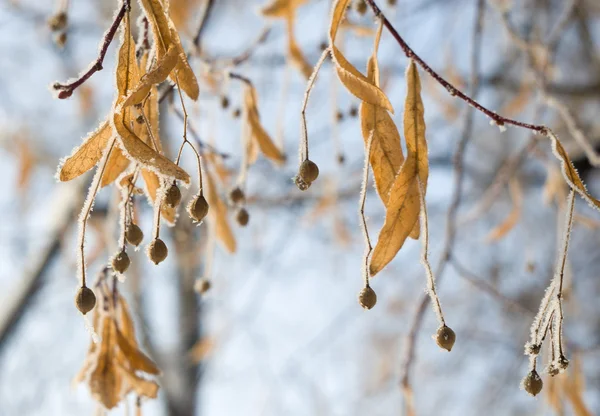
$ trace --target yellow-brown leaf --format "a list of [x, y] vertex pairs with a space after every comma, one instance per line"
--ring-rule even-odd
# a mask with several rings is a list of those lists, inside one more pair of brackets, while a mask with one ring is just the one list
[[155, 381], [144, 379], [131, 372], [127, 371], [127, 369], [121, 366], [118, 366], [120, 373], [124, 378], [124, 383], [133, 389], [136, 395], [145, 397], [150, 398], [156, 398], [158, 393], [159, 387]]
[[509, 188], [511, 196], [513, 207], [508, 216], [497, 226], [492, 229], [487, 236], [486, 239], [487, 243], [498, 241], [510, 232], [515, 227], [519, 220], [521, 215], [522, 197], [522, 191], [519, 183], [517, 179], [513, 178], [509, 183]]
[[114, 182], [125, 170], [129, 166], [130, 162], [123, 154], [119, 147], [114, 146], [112, 149], [107, 162], [101, 181], [101, 187], [104, 187]]
[[335, 39], [341, 22], [343, 18], [350, 0], [337, 0], [334, 5], [332, 15], [329, 34], [329, 39], [333, 61], [335, 65], [338, 78], [351, 93], [363, 101], [382, 107], [393, 113], [393, 108], [385, 93], [362, 74], [347, 60], [339, 49], [335, 45]]
[[213, 220], [216, 231], [216, 236], [224, 247], [231, 253], [236, 252], [236, 241], [227, 218], [227, 207], [218, 195], [218, 193], [211, 172], [207, 168], [204, 172], [205, 187], [207, 188], [207, 199], [210, 207], [209, 214]]
[[195, 101], [199, 95], [199, 86], [195, 75], [187, 59], [186, 53], [183, 48], [178, 34], [172, 22], [170, 22], [171, 36], [172, 41], [178, 52], [178, 61], [174, 71], [170, 74], [173, 81], [178, 83], [181, 90], [185, 92], [188, 97]]
[[171, 35], [169, 25], [169, 20], [166, 14], [161, 0], [140, 0], [140, 3], [147, 17], [151, 27], [157, 51], [157, 58], [160, 59], [166, 52], [171, 44]]
[[294, 10], [294, 9], [307, 2], [307, 0], [274, 0], [269, 4], [261, 9], [261, 14], [266, 17], [273, 18], [287, 18], [289, 12]]
[[98, 358], [90, 376], [89, 384], [91, 392], [94, 398], [101, 403], [108, 409], [112, 409], [118, 404], [121, 399], [121, 394], [122, 380], [113, 362], [113, 349], [115, 341], [115, 324], [109, 316], [104, 316], [102, 326], [102, 338]]
[[371, 257], [369, 268], [371, 276], [375, 276], [380, 271], [393, 259], [405, 242], [418, 218], [420, 210], [420, 203], [417, 178], [417, 161], [413, 154], [409, 154], [395, 180], [390, 192], [384, 225], [380, 232], [378, 240]]
[[75, 149], [74, 153], [66, 159], [60, 168], [59, 177], [60, 181], [69, 181], [81, 175], [89, 170], [96, 165], [102, 156], [108, 142], [112, 135], [112, 129], [109, 123], [105, 121], [83, 141], [82, 145]]
[[247, 120], [246, 121], [250, 129], [251, 136], [265, 156], [276, 163], [280, 164], [284, 162], [285, 158], [282, 152], [279, 150], [261, 124], [258, 112], [256, 94], [254, 88], [251, 86], [247, 85], [244, 92], [245, 96], [246, 111], [245, 111]]
[[115, 328], [116, 332], [116, 342], [120, 350], [131, 367], [132, 369], [155, 375], [160, 374], [160, 371], [154, 362], [136, 347], [132, 345], [129, 341], [121, 332], [118, 328]]

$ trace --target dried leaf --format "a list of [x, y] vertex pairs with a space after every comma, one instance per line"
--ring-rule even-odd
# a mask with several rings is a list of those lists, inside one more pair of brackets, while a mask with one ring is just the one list
[[147, 17], [151, 27], [157, 52], [157, 58], [160, 60], [166, 53], [172, 42], [169, 24], [169, 20], [166, 14], [161, 0], [140, 0], [140, 3]]
[[266, 17], [273, 18], [287, 18], [288, 14], [296, 8], [307, 2], [307, 0], [273, 0], [270, 4], [266, 6], [261, 9], [261, 14]]
[[132, 369], [155, 375], [160, 374], [160, 371], [154, 362], [135, 346], [131, 344], [118, 328], [115, 328], [116, 332], [116, 342], [120, 350], [123, 354], [128, 363]]
[[256, 142], [264, 155], [271, 160], [279, 164], [283, 163], [285, 161], [285, 157], [273, 142], [268, 134], [261, 125], [257, 105], [256, 93], [254, 87], [248, 85], [245, 87], [244, 94], [245, 108], [246, 122], [249, 127], [252, 140]]
[[17, 186], [19, 190], [23, 191], [27, 186], [32, 172], [35, 165], [35, 158], [27, 139], [23, 137], [17, 137], [17, 148], [19, 163], [19, 170], [17, 178]]
[[126, 16], [125, 21], [125, 25], [122, 42], [119, 51], [117, 59], [116, 80], [118, 93], [118, 97], [126, 96], [131, 88], [136, 84], [137, 84], [140, 78], [139, 70], [136, 59], [135, 48], [135, 43], [131, 35], [130, 24], [130, 20]]
[[158, 394], [159, 386], [155, 381], [145, 379], [140, 377], [135, 374], [128, 371], [123, 367], [117, 364], [121, 374], [124, 378], [124, 382], [132, 388], [136, 395], [145, 397], [150, 398], [156, 398]]
[[[422, 184], [424, 190], [426, 193], [429, 172], [428, 149], [425, 133], [426, 128], [424, 118], [424, 108], [421, 96], [421, 86], [419, 74], [414, 61], [410, 60], [406, 73], [407, 87], [407, 94], [405, 102], [404, 115], [404, 131], [408, 154], [413, 154], [417, 161], [417, 175]], [[420, 222], [417, 220], [410, 234], [410, 238], [418, 239], [420, 234]], [[417, 186], [415, 197], [419, 198]]]
[[97, 164], [100, 159], [107, 144], [112, 135], [112, 129], [109, 123], [105, 121], [83, 141], [82, 145], [75, 149], [72, 155], [65, 160], [60, 167], [59, 176], [60, 181], [69, 181], [81, 175], [89, 170]]
[[513, 209], [502, 223], [492, 229], [486, 237], [486, 241], [489, 243], [497, 241], [504, 237], [507, 234], [515, 227], [519, 220], [521, 215], [522, 199], [523, 199], [522, 190], [517, 179], [513, 178], [509, 183]]
[[593, 207], [600, 210], [600, 201], [589, 194], [586, 188], [571, 161], [569, 158], [567, 153], [557, 136], [548, 128], [545, 133], [550, 140], [551, 138], [553, 152], [556, 157], [561, 163], [561, 167], [563, 175], [571, 187], [576, 191]]
[[214, 221], [217, 237], [226, 249], [231, 253], [236, 252], [236, 241], [227, 218], [227, 206], [218, 195], [214, 180], [210, 171], [207, 168], [204, 172], [205, 186], [207, 189], [207, 198], [210, 208], [209, 215]]
[[[383, 203], [387, 206], [390, 190], [397, 174], [404, 160], [404, 156], [402, 151], [400, 135], [396, 126], [388, 112], [384, 108], [362, 101], [360, 108], [361, 130], [366, 145], [371, 134], [373, 135], [371, 147], [370, 161], [372, 168], [377, 191]], [[380, 31], [378, 32], [375, 49], [367, 64], [367, 77], [374, 85], [379, 86], [379, 71], [377, 59], [377, 48]]]
[[350, 0], [338, 0], [334, 3], [330, 28], [329, 38], [333, 61], [336, 67], [336, 72], [340, 80], [348, 90], [350, 92], [361, 100], [371, 104], [377, 105], [386, 109], [393, 113], [393, 108], [389, 100], [383, 91], [363, 75], [347, 60], [339, 49], [334, 44], [336, 35], [341, 22], [343, 18]]
[[197, 100], [199, 95], [199, 87], [196, 76], [190, 66], [183, 48], [178, 34], [172, 22], [170, 20], [171, 38], [173, 43], [178, 51], [178, 62], [175, 68], [175, 72], [171, 74], [171, 79], [178, 84], [181, 90], [185, 92], [187, 96], [193, 100]]
[[178, 62], [179, 57], [177, 48], [173, 45], [171, 45], [165, 55], [158, 60], [156, 66], [142, 77], [140, 81], [129, 94], [122, 105], [125, 107], [141, 103], [150, 92], [153, 85], [158, 84], [166, 80], [170, 73]]
[[[154, 206], [156, 197], [158, 190], [161, 186], [161, 182], [158, 176], [153, 172], [142, 168], [142, 176], [146, 185], [146, 192], [150, 205]], [[166, 206], [161, 206], [161, 214], [162, 218], [166, 220], [168, 224], [172, 225], [175, 224], [176, 216], [176, 209], [165, 205]]]
[[115, 326], [113, 320], [108, 316], [104, 316], [102, 324], [102, 338], [96, 364], [90, 375], [89, 385], [93, 397], [108, 409], [116, 407], [121, 398], [121, 394], [122, 380], [113, 362], [113, 348], [115, 341]]
[[104, 187], [112, 183], [126, 170], [130, 163], [129, 159], [124, 156], [122, 151], [116, 146], [112, 148], [109, 158], [105, 167], [104, 173], [101, 180], [101, 187]]
[[309, 79], [311, 75], [313, 70], [313, 66], [308, 63], [303, 53], [298, 45], [294, 35], [294, 23], [295, 17], [294, 13], [290, 12], [287, 19], [288, 43], [288, 58], [291, 64], [300, 71], [307, 80]]
[[403, 245], [418, 218], [420, 210], [420, 202], [417, 179], [417, 161], [414, 153], [409, 153], [396, 178], [390, 192], [384, 225], [380, 232], [379, 237], [371, 258], [369, 267], [371, 276], [375, 276], [380, 271], [392, 260]]
[[212, 338], [208, 337], [203, 337], [196, 342], [192, 347], [189, 352], [191, 360], [196, 364], [200, 362], [206, 358], [214, 348], [214, 342]]

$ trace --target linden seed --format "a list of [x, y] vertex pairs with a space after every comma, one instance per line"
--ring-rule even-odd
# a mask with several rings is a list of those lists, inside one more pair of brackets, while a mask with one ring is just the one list
[[173, 208], [177, 207], [178, 206], [180, 202], [182, 197], [181, 192], [177, 185], [176, 184], [172, 184], [167, 190], [165, 195], [164, 202], [168, 207]]
[[309, 188], [311, 184], [310, 182], [306, 182], [299, 176], [295, 176], [293, 179], [295, 183], [299, 190], [304, 191], [305, 191]]
[[157, 265], [166, 259], [168, 254], [168, 249], [165, 243], [161, 239], [157, 238], [152, 241], [147, 248], [147, 252], [148, 256], [153, 263]]
[[328, 47], [328, 43], [324, 41], [320, 43], [319, 48], [322, 52], [323, 51]]
[[195, 285], [195, 289], [197, 293], [201, 294], [201, 295], [206, 293], [211, 287], [211, 282], [209, 279], [205, 278], [201, 278], [196, 281]]
[[132, 245], [137, 247], [142, 242], [144, 235], [142, 231], [138, 225], [134, 223], [131, 223], [128, 227], [125, 236], [126, 240]]
[[209, 206], [206, 200], [203, 195], [198, 195], [188, 206], [188, 212], [191, 218], [195, 221], [199, 222], [203, 220], [207, 215], [209, 210]]
[[245, 199], [245, 195], [241, 188], [237, 187], [235, 187], [235, 188], [231, 190], [229, 194], [229, 198], [232, 204], [237, 204], [243, 202]]
[[351, 117], [355, 118], [358, 114], [358, 110], [356, 106], [352, 106], [349, 111], [350, 118]]
[[359, 0], [356, 5], [356, 9], [357, 11], [360, 15], [364, 15], [366, 13], [367, 9], [367, 5], [364, 0]]
[[317, 165], [313, 161], [306, 159], [300, 166], [298, 176], [303, 179], [304, 182], [311, 183], [317, 179], [319, 175], [319, 169]]
[[448, 351], [451, 351], [456, 339], [455, 333], [452, 329], [445, 325], [438, 328], [435, 338], [436, 342], [439, 347], [444, 349]]
[[393, 6], [395, 6], [397, 2], [397, 0], [388, 0], [388, 5]]
[[345, 163], [345, 158], [344, 154], [338, 154], [337, 156], [337, 160], [340, 165]]
[[558, 368], [552, 363], [547, 367], [546, 372], [552, 377], [553, 377], [559, 374], [560, 372], [559, 368]]
[[237, 212], [236, 217], [236, 221], [237, 221], [239, 225], [244, 227], [248, 224], [249, 220], [249, 215], [248, 211], [244, 208], [240, 208]]
[[223, 109], [227, 109], [229, 106], [229, 100], [227, 96], [222, 96], [221, 99], [221, 106]]
[[66, 28], [68, 21], [68, 17], [66, 13], [64, 12], [59, 12], [51, 17], [48, 21], [48, 25], [52, 31], [60, 31]]
[[528, 342], [525, 346], [525, 354], [530, 356], [533, 355], [535, 356], [539, 354], [541, 349], [541, 345]]
[[143, 115], [139, 115], [138, 117], [137, 115], [136, 122], [139, 124], [144, 124], [145, 120], [144, 121], [144, 117]]
[[96, 297], [94, 293], [91, 289], [86, 286], [83, 286], [79, 288], [75, 297], [75, 303], [78, 310], [84, 315], [91, 311], [95, 307], [96, 301]]
[[113, 270], [121, 274], [125, 273], [125, 272], [128, 268], [130, 264], [130, 260], [126, 252], [125, 251], [121, 251], [116, 255], [114, 256], [111, 263]]
[[359, 292], [358, 299], [359, 303], [365, 310], [369, 310], [373, 308], [377, 301], [377, 296], [374, 290], [370, 286], [366, 286]]
[[232, 112], [232, 116], [235, 118], [239, 118], [241, 114], [241, 110], [238, 108], [237, 108]]
[[533, 369], [524, 377], [521, 383], [523, 389], [530, 395], [535, 396], [542, 390], [543, 384], [542, 380], [539, 375], [535, 369]]
[[556, 366], [557, 366], [559, 370], [563, 371], [566, 370], [569, 364], [569, 360], [563, 355], [559, 355], [561, 356], [556, 360]]

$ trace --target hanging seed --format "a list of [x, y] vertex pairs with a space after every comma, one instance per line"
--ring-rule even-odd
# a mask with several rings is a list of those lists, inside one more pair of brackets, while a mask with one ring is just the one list
[[388, 5], [393, 6], [395, 6], [397, 2], [397, 0], [388, 0]]
[[358, 110], [356, 106], [352, 106], [349, 111], [349, 116], [355, 118], [353, 117], [357, 117], [358, 113]]
[[157, 265], [166, 259], [168, 255], [168, 249], [165, 243], [161, 239], [157, 238], [150, 243], [147, 248], [147, 254], [151, 261], [156, 265]]
[[203, 195], [199, 195], [195, 198], [194, 198], [188, 206], [188, 214], [194, 221], [199, 222], [203, 220], [207, 215], [209, 210], [209, 206], [206, 200]]
[[232, 116], [235, 118], [239, 118], [241, 114], [241, 110], [238, 108], [237, 108], [232, 112]]
[[236, 187], [230, 191], [229, 196], [230, 202], [233, 204], [243, 203], [245, 199], [245, 195], [241, 188], [237, 187]]
[[180, 190], [176, 184], [172, 184], [167, 190], [165, 196], [164, 202], [168, 207], [173, 208], [177, 207], [179, 204], [181, 200], [182, 195]]
[[355, 7], [356, 7], [357, 12], [361, 15], [363, 15], [366, 13], [367, 9], [367, 5], [365, 1], [363, 0], [358, 0]]
[[84, 315], [91, 311], [95, 307], [96, 301], [96, 297], [94, 293], [91, 289], [86, 286], [83, 286], [79, 288], [75, 297], [75, 303], [78, 310]]
[[212, 285], [210, 280], [204, 277], [199, 279], [195, 282], [195, 288], [196, 292], [202, 295], [206, 293], [210, 289]]
[[556, 367], [552, 362], [547, 368], [546, 371], [552, 378], [560, 373], [560, 369]]
[[294, 182], [300, 191], [305, 191], [310, 187], [311, 183], [308, 183], [304, 181], [301, 177], [297, 176], [296, 175], [293, 179]]
[[340, 165], [345, 163], [345, 158], [344, 154], [338, 154], [337, 157], [337, 161], [339, 165], [340, 163]]
[[436, 342], [439, 347], [444, 349], [448, 351], [451, 351], [456, 339], [455, 333], [452, 329], [445, 325], [443, 325], [438, 328], [435, 338]]
[[236, 216], [236, 220], [240, 226], [244, 227], [248, 224], [249, 220], [249, 215], [248, 211], [244, 208], [240, 208], [237, 212]]
[[533, 396], [539, 394], [543, 387], [543, 382], [539, 375], [535, 369], [533, 369], [524, 377], [521, 383], [522, 388], [528, 393]]
[[561, 372], [567, 369], [569, 364], [569, 360], [563, 355], [561, 354], [559, 358], [557, 359], [555, 364]]
[[113, 270], [121, 274], [125, 273], [125, 272], [128, 268], [130, 264], [130, 260], [126, 252], [125, 251], [121, 251], [115, 255], [112, 260], [111, 263]]
[[130, 223], [127, 229], [125, 236], [127, 242], [136, 247], [142, 242], [144, 234], [138, 225], [134, 223]]
[[343, 121], [344, 118], [344, 114], [340, 111], [338, 110], [336, 113], [336, 120], [339, 122]]
[[227, 109], [229, 106], [229, 100], [227, 96], [222, 96], [221, 99], [221, 106], [223, 109]]
[[540, 352], [541, 348], [541, 344], [536, 344], [529, 342], [528, 341], [525, 345], [525, 355], [532, 356], [537, 356]]
[[68, 21], [68, 17], [66, 13], [64, 11], [56, 14], [49, 18], [48, 23], [47, 21], [49, 28], [53, 31], [61, 31], [65, 29], [67, 25]]
[[302, 162], [300, 166], [298, 175], [304, 182], [311, 183], [315, 181], [318, 177], [319, 173], [319, 169], [317, 165], [312, 161], [307, 159]]
[[373, 308], [377, 301], [377, 296], [374, 290], [370, 286], [366, 286], [359, 292], [358, 299], [359, 303], [365, 310], [369, 310]]

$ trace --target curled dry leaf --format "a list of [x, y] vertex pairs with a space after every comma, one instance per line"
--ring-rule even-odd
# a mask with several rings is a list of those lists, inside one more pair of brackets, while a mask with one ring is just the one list
[[393, 259], [403, 245], [412, 230], [420, 212], [420, 202], [417, 178], [417, 161], [414, 154], [409, 154], [402, 166], [392, 186], [389, 197], [384, 225], [380, 232], [378, 240], [371, 257], [369, 268], [371, 277], [375, 275], [380, 271]]
[[72, 155], [67, 158], [61, 165], [58, 177], [60, 181], [69, 181], [83, 174], [95, 166], [100, 160], [109, 140], [112, 135], [112, 129], [109, 123], [105, 121], [83, 141], [82, 145], [75, 149]]
[[133, 89], [122, 104], [124, 107], [141, 103], [150, 92], [153, 86], [166, 80], [169, 75], [178, 62], [178, 49], [171, 44], [165, 55], [160, 58], [154, 68], [143, 76], [138, 84]]
[[172, 42], [171, 37], [171, 33], [169, 25], [169, 20], [163, 6], [161, 0], [140, 0], [141, 5], [150, 24], [154, 39], [157, 53], [157, 57], [159, 60], [166, 54], [168, 49]]
[[269, 4], [261, 9], [261, 14], [266, 17], [273, 18], [287, 18], [290, 12], [296, 8], [307, 2], [307, 0], [274, 0]]
[[246, 122], [250, 130], [251, 140], [257, 144], [263, 154], [269, 159], [279, 164], [283, 163], [285, 160], [283, 153], [279, 150], [263, 127], [260, 121], [257, 104], [256, 92], [253, 86], [249, 85], [245, 85], [244, 96]]
[[[397, 174], [404, 160], [404, 156], [402, 151], [400, 135], [396, 126], [388, 112], [383, 108], [363, 101], [360, 106], [360, 117], [362, 134], [366, 145], [372, 132], [373, 134], [370, 157], [370, 161], [373, 171], [376, 189], [383, 203], [387, 206], [390, 190]], [[377, 59], [377, 50], [381, 29], [381, 25], [376, 38], [374, 51], [367, 64], [367, 77], [374, 85], [379, 86], [379, 71]]]
[[108, 409], [112, 409], [119, 403], [121, 396], [122, 380], [118, 373], [118, 370], [114, 362], [115, 325], [111, 317], [105, 315], [102, 320], [102, 338], [96, 360], [90, 374], [89, 384], [91, 392], [94, 398]]
[[122, 353], [127, 362], [131, 368], [136, 371], [140, 371], [156, 375], [160, 374], [160, 371], [154, 362], [136, 347], [138, 345], [132, 345], [129, 341], [121, 332], [118, 328], [115, 328], [117, 346]]
[[593, 207], [600, 210], [600, 201], [594, 198], [587, 190], [584, 184], [572, 163], [566, 151], [562, 145], [559, 139], [550, 129], [546, 129], [544, 133], [552, 142], [552, 149], [555, 156], [561, 163], [561, 167], [563, 175], [571, 187], [573, 189], [577, 192]]
[[180, 89], [185, 92], [187, 96], [193, 100], [197, 100], [199, 95], [199, 87], [196, 76], [190, 66], [183, 48], [178, 34], [173, 23], [169, 20], [169, 24], [171, 32], [171, 39], [178, 52], [178, 61], [174, 71], [171, 74], [171, 79], [178, 84]]
[[217, 237], [224, 247], [231, 253], [236, 252], [236, 241], [227, 218], [227, 207], [223, 200], [219, 197], [215, 183], [210, 170], [206, 167], [203, 178], [204, 178], [204, 186], [207, 191], [207, 198], [209, 206], [210, 206], [209, 215], [212, 219]]
[[351, 93], [363, 101], [382, 107], [393, 113], [393, 108], [389, 100], [383, 91], [362, 74], [347, 60], [339, 49], [335, 45], [335, 39], [341, 22], [344, 17], [346, 11], [350, 0], [338, 0], [334, 3], [329, 34], [329, 39], [333, 61], [335, 65], [337, 75], [340, 80]]

